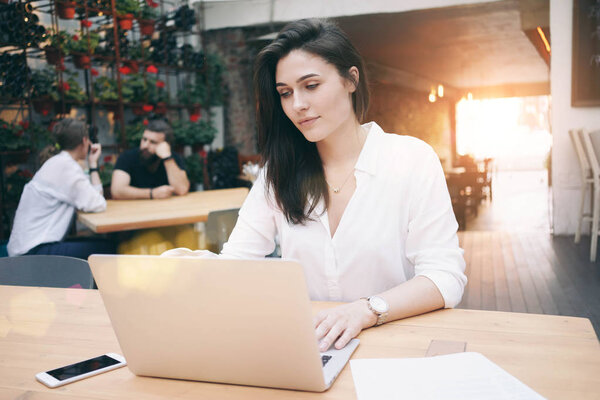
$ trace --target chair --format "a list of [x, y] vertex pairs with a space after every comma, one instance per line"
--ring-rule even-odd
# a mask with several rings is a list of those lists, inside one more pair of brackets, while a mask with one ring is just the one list
[[237, 221], [239, 210], [239, 208], [226, 210], [209, 212], [206, 224], [206, 248], [214, 253], [218, 253], [222, 250], [223, 244], [227, 242], [232, 231]]
[[590, 261], [594, 262], [596, 260], [597, 250], [597, 241], [599, 233], [600, 213], [600, 164], [598, 159], [598, 155], [600, 147], [600, 130], [595, 131], [583, 131], [583, 141], [590, 166], [592, 171], [593, 189], [592, 214], [591, 247], [590, 245]]
[[34, 286], [67, 288], [72, 287], [80, 287], [90, 289], [95, 287], [93, 277], [87, 261], [85, 260], [71, 257], [50, 255], [26, 255], [22, 256], [0, 258], [0, 284], [5, 285]]
[[582, 225], [584, 221], [592, 221], [592, 213], [584, 213], [585, 199], [589, 187], [590, 190], [590, 195], [592, 195], [592, 207], [593, 205], [594, 180], [589, 160], [584, 147], [582, 135], [582, 130], [569, 130], [569, 134], [577, 155], [578, 161], [580, 166], [581, 180], [581, 194], [577, 228], [575, 235], [575, 244], [580, 242]]

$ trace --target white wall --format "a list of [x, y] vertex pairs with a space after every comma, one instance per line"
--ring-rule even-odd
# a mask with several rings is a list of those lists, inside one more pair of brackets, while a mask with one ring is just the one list
[[[367, 14], [401, 12], [413, 10], [498, 1], [499, 0], [378, 0], [245, 0], [200, 0], [193, 3], [201, 3], [205, 10], [204, 28], [209, 30], [230, 27], [246, 26], [271, 22], [283, 22], [312, 17], [334, 17]], [[274, 8], [270, 9], [273, 2]]]
[[551, 116], [553, 140], [552, 161], [554, 234], [560, 235], [573, 234], [576, 228], [578, 209], [580, 198], [580, 174], [577, 159], [568, 134], [568, 130], [576, 128], [591, 129], [600, 129], [600, 107], [571, 108], [571, 73], [573, 0], [550, 0], [550, 23], [552, 52], [551, 63], [551, 93], [552, 97]]

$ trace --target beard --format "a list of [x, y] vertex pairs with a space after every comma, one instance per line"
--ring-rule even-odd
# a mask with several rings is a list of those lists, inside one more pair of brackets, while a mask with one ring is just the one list
[[140, 162], [143, 166], [149, 169], [154, 169], [157, 165], [158, 161], [160, 160], [158, 156], [149, 152], [146, 150], [140, 150], [140, 157], [139, 155]]

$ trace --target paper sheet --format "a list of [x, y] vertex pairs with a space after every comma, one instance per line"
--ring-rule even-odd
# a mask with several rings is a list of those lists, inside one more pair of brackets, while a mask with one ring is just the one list
[[543, 400], [543, 397], [479, 353], [468, 352], [462, 353], [423, 358], [385, 359], [355, 359], [350, 361], [352, 373], [358, 400], [400, 399], [405, 400], [417, 399], [422, 400], [476, 400], [503, 400], [507, 399], [522, 400]]

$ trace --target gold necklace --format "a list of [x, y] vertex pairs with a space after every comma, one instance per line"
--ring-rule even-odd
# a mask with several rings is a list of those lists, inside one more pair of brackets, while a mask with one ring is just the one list
[[329, 187], [335, 194], [339, 193], [346, 183], [352, 174], [353, 170], [354, 172], [354, 166], [350, 171], [350, 172], [345, 179], [341, 185], [342, 186], [336, 187], [331, 186], [327, 180], [326, 181], [326, 182]]

